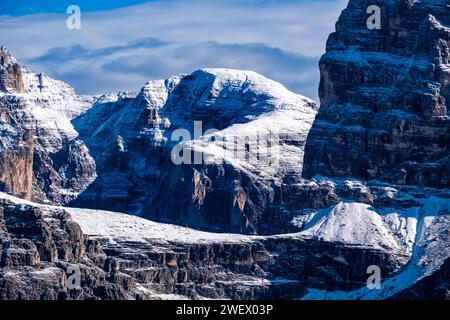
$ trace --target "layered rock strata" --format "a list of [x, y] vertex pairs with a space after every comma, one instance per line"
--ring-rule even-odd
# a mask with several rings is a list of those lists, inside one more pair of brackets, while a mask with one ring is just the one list
[[[327, 51], [320, 61], [321, 81], [319, 90], [321, 107], [308, 137], [305, 155], [304, 176], [309, 177], [319, 174], [327, 176], [354, 177], [365, 179], [384, 179], [396, 184], [414, 184], [438, 187], [449, 187], [449, 154], [450, 132], [449, 104], [450, 98], [450, 53], [449, 49], [450, 33], [450, 9], [446, 1], [415, 1], [407, 0], [385, 1], [351, 0], [336, 24], [336, 32], [330, 35], [327, 44]], [[381, 29], [368, 30], [366, 9], [372, 5], [378, 5], [381, 10]]]

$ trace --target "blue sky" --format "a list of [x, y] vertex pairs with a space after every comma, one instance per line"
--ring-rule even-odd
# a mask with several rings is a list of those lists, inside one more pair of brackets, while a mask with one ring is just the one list
[[[329, 33], [333, 31], [335, 22], [340, 12], [346, 5], [347, 0], [233, 0], [225, 1], [203, 0], [170, 0], [164, 1], [112, 0], [0, 0], [0, 44], [4, 45], [22, 62], [34, 70], [68, 82], [81, 94], [98, 94], [120, 90], [139, 90], [147, 80], [164, 78], [178, 73], [190, 73], [199, 68], [216, 67], [252, 70], [282, 83], [292, 91], [317, 99], [318, 75], [318, 61], [325, 48], [325, 42]], [[81, 8], [81, 30], [70, 30], [66, 28], [66, 8], [74, 3]]]
[[83, 11], [90, 12], [95, 11], [116, 9], [122, 7], [129, 6], [152, 1], [144, 0], [67, 0], [1, 0], [0, 5], [0, 13], [15, 16], [42, 13], [57, 13], [64, 12], [68, 6], [75, 4], [83, 8]]

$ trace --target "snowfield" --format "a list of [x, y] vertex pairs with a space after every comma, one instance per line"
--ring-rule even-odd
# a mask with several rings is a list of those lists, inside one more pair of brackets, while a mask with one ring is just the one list
[[[375, 300], [388, 298], [408, 288], [421, 279], [431, 274], [440, 268], [444, 261], [450, 257], [450, 240], [448, 236], [449, 232], [450, 218], [450, 199], [431, 197], [426, 199], [418, 199], [423, 205], [423, 207], [403, 210], [403, 216], [411, 218], [411, 214], [416, 214], [417, 223], [415, 228], [404, 226], [403, 231], [412, 230], [416, 229], [414, 242], [411, 247], [411, 257], [410, 262], [393, 277], [382, 282], [382, 286], [380, 290], [370, 290], [366, 287], [349, 292], [337, 291], [329, 291], [310, 289], [308, 294], [301, 298], [307, 300], [349, 300], [360, 299]], [[412, 234], [405, 233], [404, 240], [409, 243]], [[398, 226], [402, 226], [401, 222]]]
[[412, 247], [411, 239], [414, 239], [416, 234], [417, 216], [419, 209], [415, 208], [388, 213], [378, 212], [370, 205], [353, 202], [342, 202], [330, 208], [322, 210], [312, 215], [311, 219], [301, 234], [307, 237], [330, 242], [338, 242], [355, 245], [363, 245], [379, 249], [383, 249], [399, 251], [404, 250], [411, 251]]
[[212, 233], [200, 231], [175, 225], [153, 222], [139, 217], [116, 212], [86, 209], [53, 206], [38, 204], [28, 201], [0, 192], [0, 199], [6, 199], [18, 204], [37, 206], [45, 210], [65, 209], [80, 226], [84, 234], [94, 238], [98, 238], [107, 239], [112, 242], [118, 241], [143, 242], [160, 241], [158, 242], [174, 241], [186, 243], [221, 242], [233, 242], [248, 241], [258, 237], [252, 237], [236, 234], [228, 234]]
[[250, 237], [244, 235], [232, 234], [209, 233], [169, 224], [158, 223], [143, 219], [139, 217], [127, 215], [122, 213], [85, 209], [65, 208], [71, 215], [74, 220], [79, 224], [85, 234], [94, 237], [103, 238], [107, 238], [112, 241], [119, 240], [123, 240], [137, 242], [160, 241], [173, 241], [185, 243], [236, 242], [250, 240]]

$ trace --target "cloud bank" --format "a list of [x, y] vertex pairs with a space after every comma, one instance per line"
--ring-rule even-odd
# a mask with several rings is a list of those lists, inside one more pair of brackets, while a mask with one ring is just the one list
[[318, 76], [317, 62], [324, 51], [326, 38], [334, 29], [334, 24], [346, 1], [342, 0], [290, 1], [273, 1], [251, 0], [222, 2], [214, 1], [159, 1], [107, 11], [91, 12], [82, 13], [82, 30], [70, 30], [66, 28], [67, 14], [44, 14], [16, 17], [0, 16], [0, 42], [33, 69], [70, 83], [80, 94], [97, 94], [125, 89], [138, 90], [147, 80], [164, 78], [174, 74], [189, 73], [199, 68], [216, 67], [252, 70], [282, 83], [292, 91], [317, 99]]

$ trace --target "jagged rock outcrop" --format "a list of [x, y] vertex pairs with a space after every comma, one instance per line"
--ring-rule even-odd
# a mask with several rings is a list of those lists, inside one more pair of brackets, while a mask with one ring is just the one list
[[24, 83], [22, 76], [22, 71], [21, 67], [6, 49], [2, 45], [0, 48], [0, 91], [8, 92], [23, 93], [25, 92]]
[[5, 85], [7, 90], [0, 89], [0, 190], [7, 191], [12, 194], [39, 201], [63, 204], [73, 199], [81, 192], [85, 190], [96, 177], [96, 170], [95, 163], [82, 141], [76, 140], [77, 133], [70, 122], [72, 118], [77, 116], [90, 106], [95, 99], [91, 97], [82, 97], [76, 96], [74, 90], [64, 83], [50, 79], [46, 75], [41, 75], [44, 87], [41, 87], [37, 75], [17, 63], [13, 57], [2, 47], [0, 54], [2, 61], [0, 65], [0, 74], [7, 75], [8, 66], [14, 65], [16, 69], [20, 70], [21, 84], [19, 89], [11, 89], [11, 85]]
[[[292, 236], [278, 237], [244, 237], [226, 240], [192, 230], [188, 240], [177, 239], [176, 233], [164, 235], [174, 240], [167, 241], [160, 235], [153, 234], [154, 239], [133, 240], [133, 230], [125, 239], [116, 234], [95, 235], [104, 228], [97, 226], [113, 222], [120, 214], [107, 213], [101, 221], [95, 222], [95, 215], [89, 217], [89, 210], [75, 214], [86, 229], [94, 228], [90, 237], [84, 235], [69, 213], [59, 208], [25, 205], [2, 199], [0, 205], [0, 299], [157, 299], [168, 297], [199, 299], [209, 298], [246, 299], [291, 299], [303, 296], [308, 288], [346, 290], [355, 289], [365, 284], [367, 266], [380, 265], [385, 274], [390, 274], [406, 263], [408, 257], [385, 250], [355, 247]], [[80, 287], [70, 287], [70, 276], [76, 268], [80, 271]], [[146, 220], [136, 221], [131, 217], [124, 216], [121, 220], [128, 221], [131, 228]], [[205, 237], [213, 237], [210, 241], [200, 240]], [[154, 231], [142, 229], [150, 235]]]
[[[450, 88], [450, 53], [449, 49], [450, 31], [450, 10], [447, 1], [415, 1], [407, 0], [385, 1], [351, 0], [336, 24], [336, 31], [328, 38], [327, 51], [320, 61], [321, 81], [319, 90], [321, 107], [308, 137], [304, 162], [304, 177], [311, 177], [318, 174], [327, 176], [354, 177], [365, 179], [384, 179], [396, 184], [414, 184], [438, 187], [450, 187], [449, 170], [450, 119], [449, 114]], [[381, 29], [369, 30], [366, 24], [369, 15], [365, 12], [370, 5], [380, 5], [382, 17]]]
[[82, 141], [75, 139], [64, 144], [61, 149], [53, 153], [48, 154], [44, 151], [40, 150], [36, 148], [34, 166], [35, 178], [34, 182], [35, 188], [34, 199], [47, 199], [54, 203], [66, 203], [75, 198], [89, 186], [97, 178], [96, 165], [87, 148]]
[[22, 127], [20, 123], [20, 119], [17, 119], [12, 111], [15, 108], [20, 104], [19, 99], [12, 97], [0, 97], [0, 187], [0, 191], [5, 191], [22, 197], [29, 200], [32, 198], [33, 170], [34, 136], [32, 132], [26, 128]]
[[[69, 215], [62, 210], [56, 211], [51, 213], [34, 207], [18, 205], [6, 200], [1, 200], [0, 209], [0, 299], [4, 300], [23, 299], [69, 299], [71, 294], [87, 299], [96, 297], [92, 291], [106, 284], [104, 273], [86, 256], [101, 256], [101, 249], [93, 250], [94, 244], [84, 237], [79, 226], [71, 220]], [[85, 282], [80, 290], [68, 291], [68, 277], [67, 270], [69, 266], [87, 269], [90, 273], [85, 275]], [[90, 286], [85, 285], [90, 281]]]

